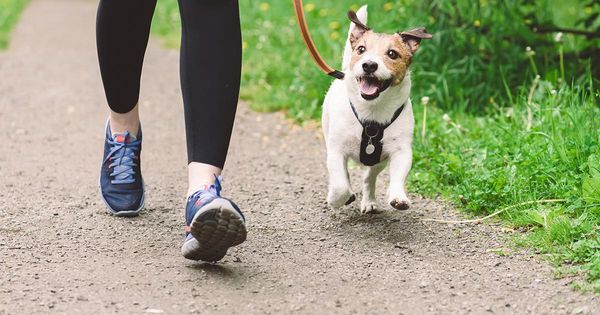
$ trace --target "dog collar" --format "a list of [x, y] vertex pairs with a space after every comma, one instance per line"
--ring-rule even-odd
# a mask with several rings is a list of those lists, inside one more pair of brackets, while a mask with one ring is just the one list
[[360, 119], [356, 110], [352, 102], [350, 100], [350, 105], [355, 116], [363, 128], [362, 132], [359, 157], [361, 163], [367, 166], [374, 166], [380, 162], [383, 149], [383, 145], [382, 141], [384, 134], [384, 130], [388, 127], [398, 118], [405, 108], [405, 103], [395, 111], [391, 120], [386, 124], [382, 124], [375, 121]]

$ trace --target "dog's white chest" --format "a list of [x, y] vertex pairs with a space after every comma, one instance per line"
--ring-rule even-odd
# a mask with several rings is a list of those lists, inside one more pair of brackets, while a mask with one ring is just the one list
[[[328, 92], [324, 102], [323, 119], [323, 126], [328, 150], [334, 150], [342, 152], [346, 156], [360, 163], [360, 156], [363, 131], [363, 127], [355, 115], [350, 104], [350, 100], [344, 84], [340, 81], [335, 81]], [[380, 160], [383, 162], [396, 151], [406, 145], [410, 146], [412, 141], [412, 135], [414, 124], [412, 109], [410, 101], [405, 101], [403, 105], [398, 102], [390, 106], [395, 106], [394, 111], [399, 107], [404, 105], [404, 109], [393, 123], [383, 130], [377, 131], [383, 133], [383, 138], [372, 130], [373, 139], [378, 138], [382, 144], [382, 150]], [[367, 143], [363, 150], [367, 153], [375, 151], [375, 142], [371, 146]]]

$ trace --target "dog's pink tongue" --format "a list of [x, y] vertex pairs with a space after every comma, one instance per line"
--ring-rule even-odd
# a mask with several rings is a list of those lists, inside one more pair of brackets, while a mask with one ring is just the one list
[[362, 80], [359, 85], [360, 87], [361, 93], [365, 95], [372, 95], [377, 93], [379, 87], [375, 84], [370, 83], [368, 80]]

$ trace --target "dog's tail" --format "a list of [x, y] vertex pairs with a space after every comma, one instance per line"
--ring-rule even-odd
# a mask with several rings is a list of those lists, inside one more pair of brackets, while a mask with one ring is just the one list
[[[346, 43], [345, 46], [344, 54], [343, 58], [342, 67], [343, 71], [347, 71], [348, 69], [352, 53], [352, 49], [350, 43], [350, 36], [352, 31], [355, 26], [355, 24], [351, 22]], [[368, 18], [367, 5], [364, 5], [359, 9], [357, 13], [356, 12], [358, 18], [362, 23], [366, 25], [368, 21], [367, 22]]]

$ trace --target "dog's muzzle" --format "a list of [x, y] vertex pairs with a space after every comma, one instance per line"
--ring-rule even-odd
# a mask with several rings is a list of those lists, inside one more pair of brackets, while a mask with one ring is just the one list
[[358, 86], [362, 97], [366, 100], [372, 100], [377, 98], [384, 91], [391, 86], [393, 79], [381, 80], [375, 76], [371, 75], [362, 76], [357, 78]]

